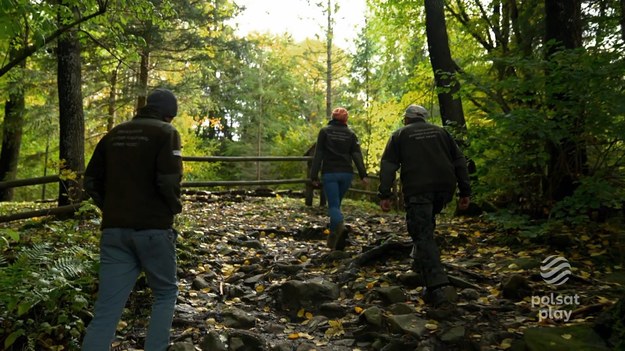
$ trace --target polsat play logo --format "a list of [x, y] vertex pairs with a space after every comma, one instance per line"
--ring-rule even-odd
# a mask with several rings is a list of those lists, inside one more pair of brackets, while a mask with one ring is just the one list
[[568, 261], [564, 258], [556, 255], [551, 255], [544, 259], [541, 264], [541, 276], [546, 283], [553, 285], [560, 285], [565, 283], [569, 278], [572, 273], [571, 270], [571, 266]]

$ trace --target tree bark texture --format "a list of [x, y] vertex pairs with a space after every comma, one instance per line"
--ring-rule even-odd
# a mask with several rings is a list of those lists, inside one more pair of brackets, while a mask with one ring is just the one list
[[460, 84], [455, 75], [457, 72], [457, 67], [452, 58], [449, 46], [444, 11], [444, 5], [443, 0], [425, 0], [426, 24], [426, 31], [431, 64], [434, 72], [435, 83], [438, 91], [438, 98], [443, 125], [452, 125], [460, 131], [466, 131], [466, 124], [463, 112], [461, 99], [458, 95], [460, 88]]
[[[553, 112], [557, 127], [564, 130], [557, 135], [563, 135], [558, 139], [549, 141], [547, 147], [549, 154], [549, 160], [545, 188], [547, 199], [555, 202], [559, 201], [573, 194], [577, 186], [577, 181], [587, 170], [587, 152], [585, 143], [579, 138], [584, 132], [584, 118], [576, 111], [567, 111], [563, 107]], [[581, 0], [545, 0], [545, 41], [549, 47], [546, 53], [547, 61], [553, 60], [555, 54], [564, 50], [578, 49], [582, 46]], [[562, 102], [570, 99], [565, 92], [548, 95], [550, 106], [563, 106]], [[562, 78], [550, 78], [552, 72], [547, 68], [547, 81], [551, 84], [566, 84]], [[566, 89], [574, 89], [574, 85], [569, 85]]]
[[[59, 38], [57, 51], [58, 67], [58, 74], [57, 81], [59, 98], [60, 126], [59, 142], [60, 171], [63, 176], [67, 172], [84, 172], [84, 117], [81, 84], [81, 49], [76, 30], [70, 30]], [[66, 179], [60, 181], [58, 202], [60, 206], [81, 201], [82, 197], [82, 182], [77, 177], [76, 180]]]
[[[11, 76], [8, 83], [8, 99], [5, 104], [5, 109], [2, 138], [2, 148], [0, 154], [0, 181], [14, 180], [16, 176], [21, 145], [24, 121], [25, 100], [23, 88], [22, 71], [26, 66], [26, 58], [17, 65], [19, 70], [15, 77]], [[13, 198], [13, 188], [0, 189], [0, 201], [11, 201]], [[17, 48], [12, 44], [9, 50], [9, 59], [13, 60], [15, 56], [19, 54]], [[13, 44], [17, 42], [13, 40]]]

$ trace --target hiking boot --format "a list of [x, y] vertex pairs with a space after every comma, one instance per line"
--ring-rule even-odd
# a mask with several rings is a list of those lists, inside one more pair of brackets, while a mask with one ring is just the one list
[[336, 233], [334, 232], [330, 232], [328, 235], [326, 242], [327, 247], [333, 250], [336, 244]]
[[454, 287], [450, 285], [445, 285], [432, 289], [426, 288], [424, 292], [424, 301], [432, 306], [436, 306], [442, 303], [456, 303], [457, 299], [457, 295], [456, 291]]
[[345, 227], [343, 222], [340, 222], [337, 226], [335, 230], [336, 236], [336, 241], [335, 241], [333, 249], [336, 250], [342, 251], [345, 249], [348, 233], [347, 229]]
[[426, 289], [424, 296], [425, 301], [430, 307], [427, 314], [429, 318], [436, 319], [438, 320], [447, 318], [454, 314], [456, 309], [457, 295], [455, 288], [449, 284], [432, 290]]

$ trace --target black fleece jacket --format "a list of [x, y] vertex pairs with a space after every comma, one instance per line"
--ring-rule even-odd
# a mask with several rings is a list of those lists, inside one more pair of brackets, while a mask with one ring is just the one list
[[165, 229], [172, 227], [174, 215], [181, 212], [180, 185], [182, 174], [181, 143], [179, 134], [171, 124], [161, 120], [157, 113], [148, 108], [143, 108], [134, 119], [116, 126], [100, 140], [89, 163], [85, 172], [85, 189], [103, 213], [102, 228]]
[[318, 173], [321, 168], [321, 174], [330, 173], [353, 173], [352, 160], [355, 164], [361, 179], [366, 177], [367, 175], [358, 138], [352, 130], [346, 125], [332, 119], [326, 126], [321, 129], [318, 135], [315, 151], [310, 173], [310, 179], [315, 181], [319, 179]]
[[382, 156], [380, 175], [379, 197], [383, 199], [391, 197], [391, 187], [395, 180], [395, 172], [400, 169], [403, 194], [406, 199], [413, 195], [429, 192], [447, 192], [453, 195], [457, 183], [459, 191], [459, 196], [464, 197], [471, 195], [466, 159], [449, 133], [441, 127], [428, 123], [423, 118], [416, 118], [413, 122], [395, 131], [389, 140]]

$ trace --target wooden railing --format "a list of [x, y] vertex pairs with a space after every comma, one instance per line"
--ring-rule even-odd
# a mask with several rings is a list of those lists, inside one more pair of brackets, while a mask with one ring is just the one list
[[[278, 179], [256, 180], [218, 181], [184, 181], [180, 184], [182, 188], [246, 186], [286, 185], [289, 184], [304, 184], [305, 188], [304, 192], [306, 205], [312, 206], [314, 198], [314, 188], [308, 176], [310, 172], [310, 167], [312, 160], [312, 156], [183, 156], [183, 162], [270, 162], [283, 161], [292, 162], [307, 161], [307, 171], [303, 179]], [[50, 215], [59, 215], [74, 212], [81, 204], [72, 204], [64, 206], [0, 216], [0, 223], [15, 220]], [[41, 177], [0, 182], [0, 190], [2, 189], [53, 183], [60, 181], [59, 175]], [[375, 196], [376, 192], [367, 190], [351, 188], [349, 191], [364, 194]], [[326, 201], [323, 192], [320, 190], [320, 205], [325, 205]], [[378, 179], [372, 175], [371, 179]]]

